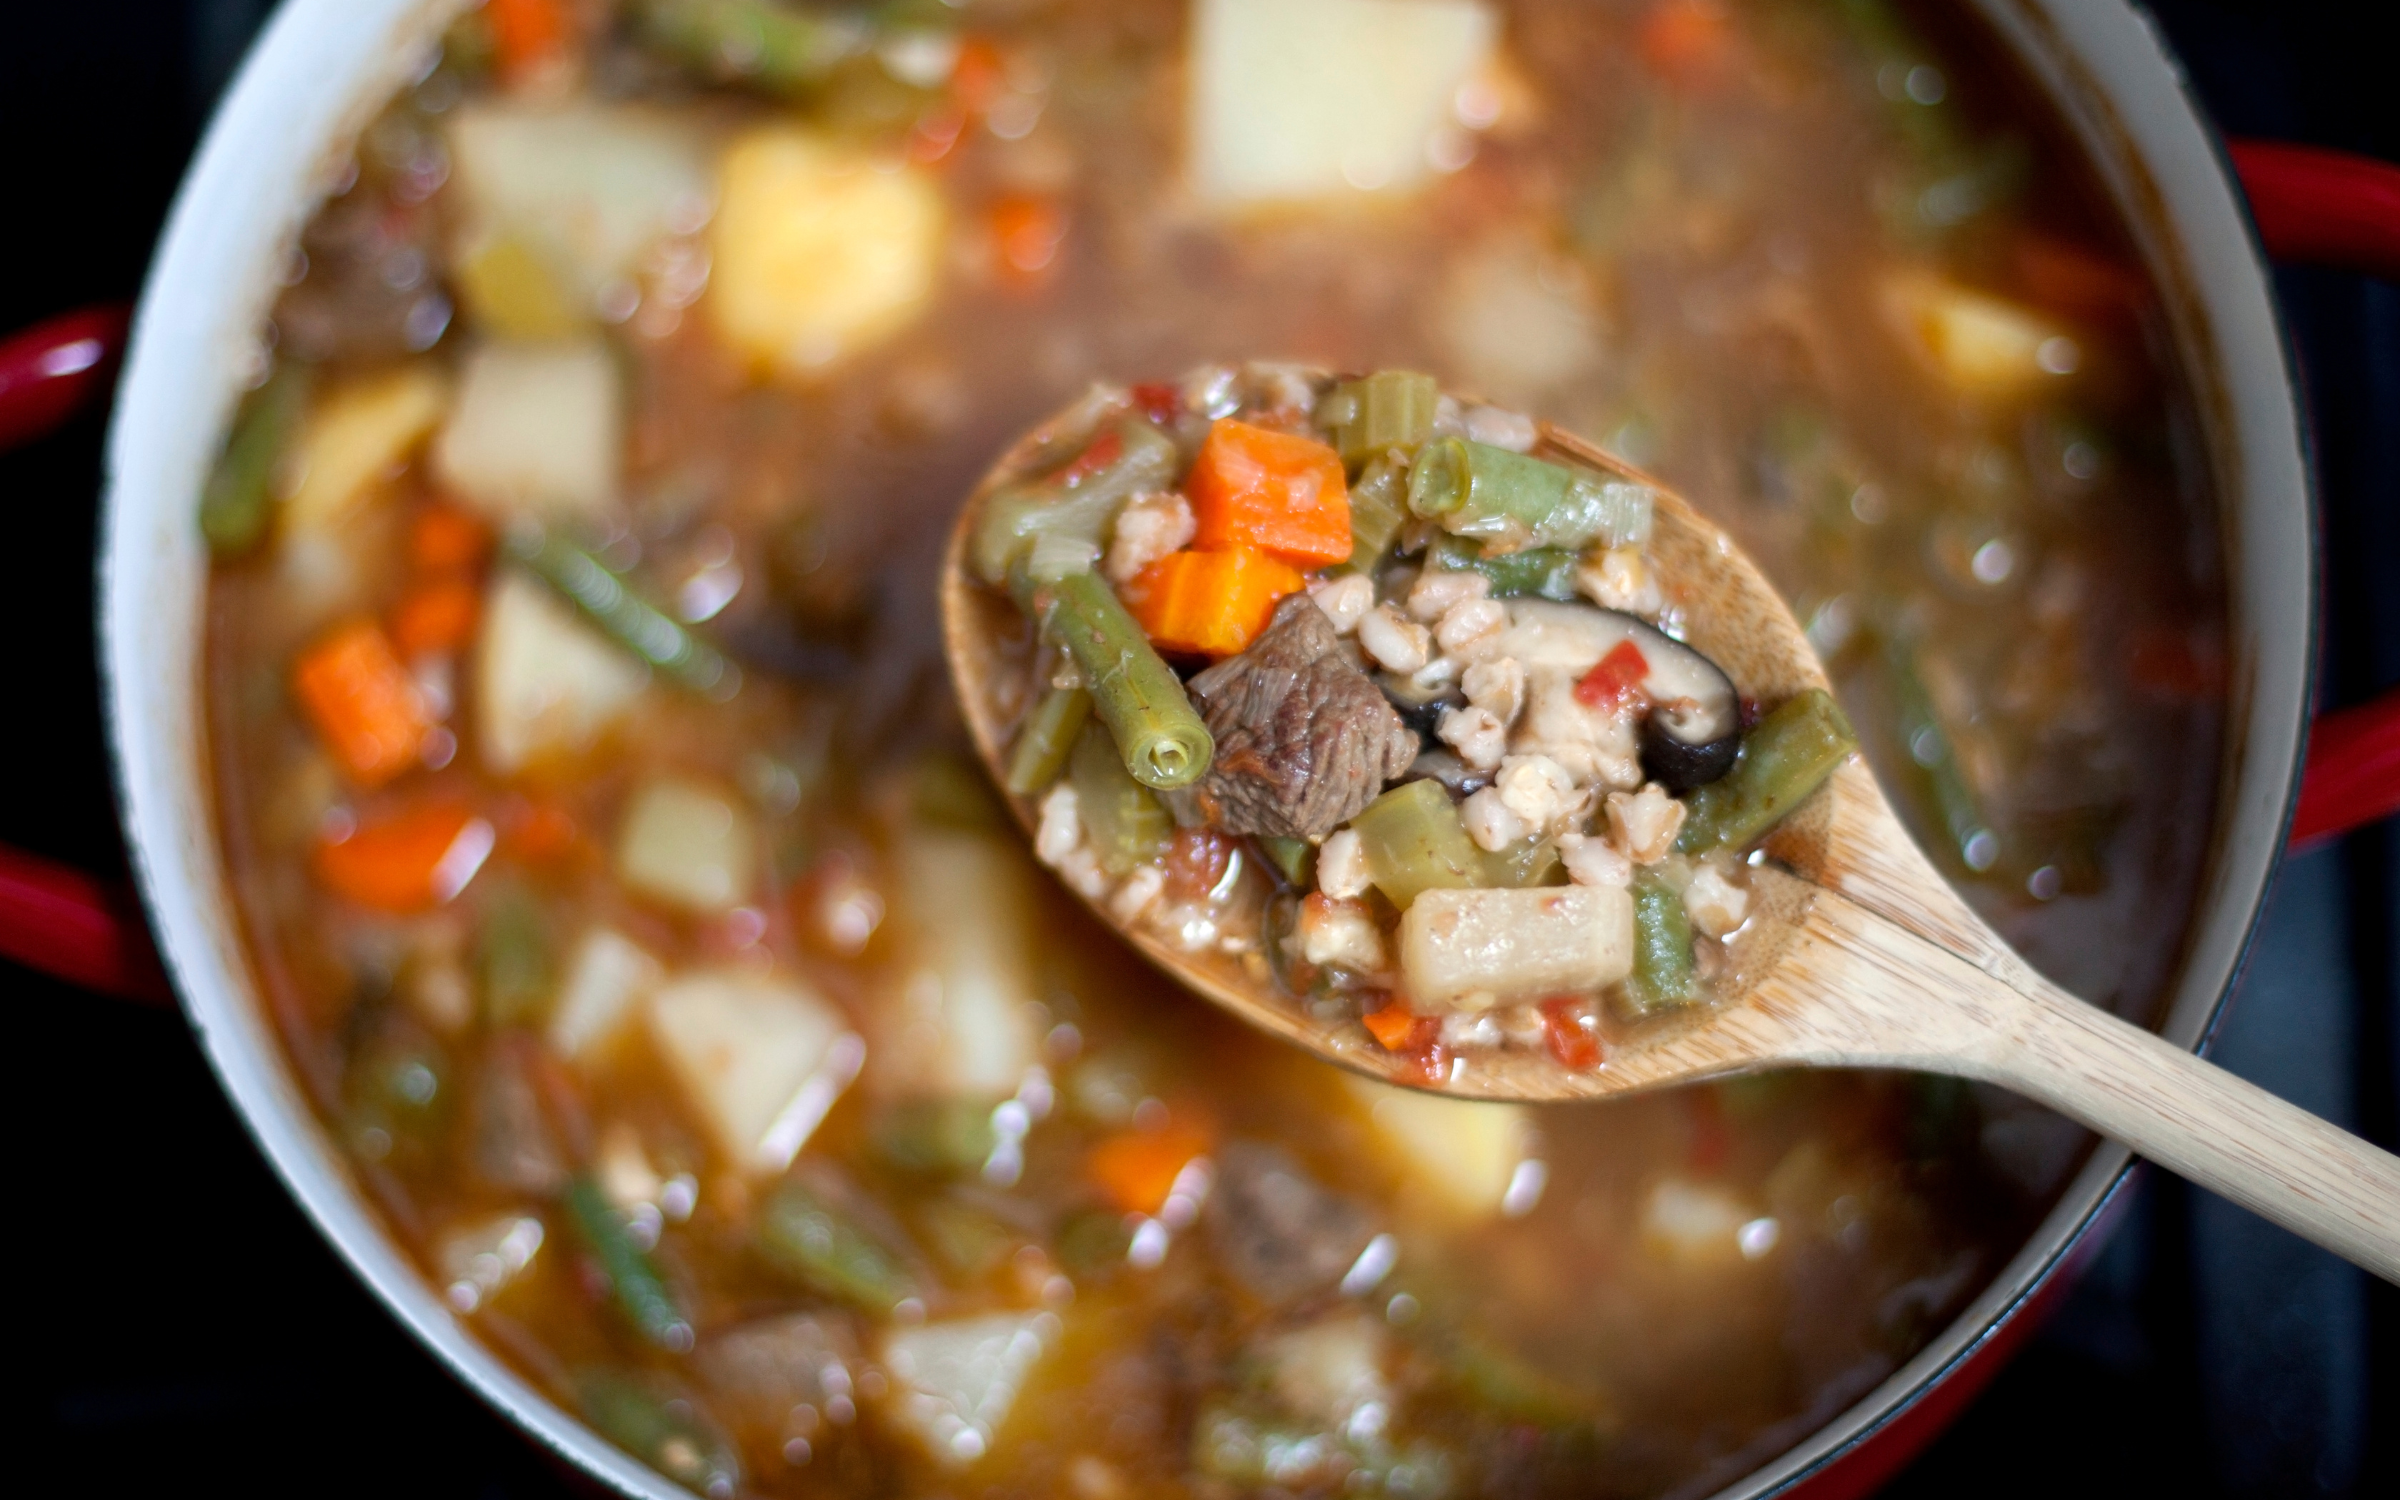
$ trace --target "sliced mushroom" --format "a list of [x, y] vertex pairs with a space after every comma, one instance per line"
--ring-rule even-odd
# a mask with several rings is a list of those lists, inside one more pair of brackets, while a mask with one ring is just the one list
[[1644, 773], [1678, 795], [1716, 780], [1730, 770], [1739, 751], [1741, 725], [1738, 695], [1729, 676], [1705, 655], [1632, 615], [1586, 605], [1523, 599], [1511, 601], [1511, 625], [1499, 637], [1497, 651], [1515, 657], [1529, 669], [1551, 666], [1582, 675], [1619, 645], [1630, 640], [1642, 653], [1649, 669], [1640, 686], [1652, 705], [1642, 727], [1641, 751]]

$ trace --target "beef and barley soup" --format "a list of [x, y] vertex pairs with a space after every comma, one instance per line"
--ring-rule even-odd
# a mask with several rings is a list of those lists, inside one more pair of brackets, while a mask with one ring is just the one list
[[[1244, 1030], [1158, 978], [1082, 910], [1069, 883], [1223, 941], [1230, 899], [1254, 901], [1260, 964], [1432, 1069], [1511, 1045], [1601, 1067], [1611, 1016], [1701, 992], [1713, 946], [1741, 928], [1745, 823], [1707, 821], [1741, 743], [1794, 723], [1821, 759], [1857, 738], [1936, 860], [2035, 962], [2092, 1000], [2143, 1015], [2175, 965], [2217, 786], [2222, 612], [2215, 528], [2152, 286], [2076, 156], [1985, 34], [1948, 9], [1865, 0], [486, 0], [357, 139], [296, 244], [198, 520], [215, 553], [205, 666], [226, 869], [290, 1064], [389, 1230], [475, 1335], [636, 1458], [702, 1494], [1692, 1494], [1756, 1467], [1896, 1369], [2010, 1256], [2084, 1149], [2080, 1134], [1995, 1092], [1897, 1075], [1776, 1075], [1604, 1105], [1527, 1110], [1373, 1086]], [[1052, 808], [1047, 871], [973, 761], [942, 671], [933, 579], [952, 516], [1012, 437], [1104, 381], [1092, 427], [1046, 482], [1119, 491], [1101, 528], [995, 530], [989, 572], [1120, 593], [1230, 755], [1214, 780], [1153, 794], [1098, 687], [1027, 644], [1020, 792]], [[1585, 433], [1680, 487], [1762, 560], [1830, 664], [1840, 699], [1752, 704], [1676, 637], [1674, 600], [1645, 569], [1646, 491], [1531, 471], [1524, 413]], [[1411, 941], [1400, 907], [1478, 911], [1491, 896], [1631, 909], [1631, 945], [1494, 989]], [[1280, 680], [1307, 680], [1331, 769], [1305, 785], [1271, 774]], [[1340, 531], [1250, 504], [1258, 477], [1349, 496]], [[1118, 481], [1161, 442], [1182, 478]]]

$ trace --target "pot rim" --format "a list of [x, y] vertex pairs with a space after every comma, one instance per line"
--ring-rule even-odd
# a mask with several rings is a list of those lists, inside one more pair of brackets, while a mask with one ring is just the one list
[[[219, 1080], [262, 1152], [319, 1231], [386, 1307], [468, 1387], [551, 1450], [627, 1495], [686, 1500], [689, 1493], [601, 1439], [477, 1340], [385, 1233], [302, 1097], [260, 1003], [220, 858], [199, 652], [207, 558], [189, 516], [272, 298], [279, 256], [328, 189], [337, 151], [428, 62], [442, 27], [473, 0], [294, 0], [277, 11], [213, 120], [178, 193], [139, 305], [109, 443], [100, 562], [100, 666], [119, 808], [135, 875], [181, 1004]], [[2096, 164], [2174, 305], [2178, 352], [2210, 415], [2208, 467], [2225, 537], [2232, 674], [2215, 838], [2160, 1032], [2182, 1047], [2205, 1048], [2249, 946], [2296, 798], [2315, 642], [2313, 486], [2292, 361], [2261, 254], [2219, 143], [2147, 18], [2124, 0], [1971, 0], [2046, 90]], [[2014, 1256], [1929, 1345], [1831, 1419], [1712, 1491], [1718, 1500], [1750, 1500], [1837, 1475], [1921, 1397], [1987, 1349], [2122, 1190], [2132, 1153], [2103, 1140]]]

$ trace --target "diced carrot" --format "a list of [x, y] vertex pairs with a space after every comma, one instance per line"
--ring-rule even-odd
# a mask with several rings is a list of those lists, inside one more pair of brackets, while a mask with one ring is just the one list
[[563, 0], [487, 0], [485, 11], [501, 72], [514, 80], [546, 66], [564, 52], [572, 24]]
[[320, 881], [337, 894], [360, 905], [397, 914], [420, 912], [445, 903], [462, 891], [488, 857], [495, 843], [494, 827], [460, 799], [439, 795], [362, 824], [344, 836], [319, 844], [314, 864]]
[[919, 116], [910, 133], [906, 149], [908, 159], [916, 165], [935, 166], [949, 157], [963, 135], [967, 121], [964, 111], [954, 106], [942, 105], [926, 111]]
[[1546, 1045], [1553, 1058], [1563, 1067], [1575, 1071], [1588, 1070], [1598, 1065], [1602, 1056], [1602, 1048], [1596, 1032], [1585, 1024], [1587, 1018], [1583, 1003], [1571, 997], [1542, 1002], [1539, 1009], [1543, 1019]]
[[1439, 1022], [1436, 1018], [1419, 1016], [1400, 1001], [1394, 1000], [1383, 1008], [1362, 1017], [1362, 1022], [1377, 1042], [1387, 1051], [1406, 1053], [1420, 1050], [1439, 1034]]
[[454, 505], [436, 501], [420, 507], [412, 521], [409, 538], [409, 561], [414, 568], [427, 572], [462, 572], [478, 567], [491, 549], [493, 538], [490, 528], [481, 520]]
[[1279, 601], [1306, 586], [1300, 573], [1264, 553], [1243, 547], [1218, 551], [1182, 551], [1168, 555], [1144, 570], [1125, 588], [1125, 604], [1155, 645], [1165, 651], [1223, 657], [1241, 653], [1268, 625]]
[[294, 692], [324, 742], [353, 782], [368, 787], [381, 785], [415, 765], [433, 721], [423, 697], [381, 628], [370, 621], [356, 621], [338, 628], [301, 654], [293, 669]]
[[454, 653], [464, 648], [473, 638], [481, 607], [481, 594], [474, 584], [462, 579], [438, 577], [409, 591], [395, 609], [391, 623], [392, 638], [402, 653], [411, 658]]
[[1055, 199], [1039, 195], [1007, 194], [995, 201], [989, 211], [988, 223], [1002, 276], [1021, 287], [1042, 281], [1053, 267], [1067, 232], [1067, 218]]
[[1177, 1178], [1195, 1158], [1205, 1155], [1213, 1145], [1212, 1133], [1197, 1124], [1175, 1122], [1160, 1130], [1134, 1130], [1110, 1136], [1091, 1149], [1086, 1162], [1088, 1174], [1110, 1205], [1122, 1212], [1156, 1215], [1167, 1202]]
[[1225, 418], [1213, 424], [1184, 486], [1197, 523], [1194, 547], [1204, 550], [1244, 547], [1260, 550], [1300, 569], [1316, 568], [1347, 560], [1353, 547], [1346, 482], [1340, 456], [1330, 445]]
[[1624, 640], [1612, 649], [1574, 687], [1574, 697], [1588, 707], [1613, 708], [1638, 692], [1650, 669], [1645, 656], [1632, 640]]
[[1650, 11], [1640, 26], [1639, 51], [1651, 70], [1677, 83], [1694, 84], [1709, 81], [1725, 64], [1733, 38], [1731, 22], [1720, 0], [1663, 0]]

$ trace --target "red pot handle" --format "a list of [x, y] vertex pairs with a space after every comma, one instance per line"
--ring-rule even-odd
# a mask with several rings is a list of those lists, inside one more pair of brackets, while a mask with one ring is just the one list
[[[2228, 143], [2263, 244], [2280, 261], [2333, 266], [2400, 280], [2400, 168], [2362, 156], [2279, 143], [2239, 140]], [[0, 845], [0, 955], [94, 990], [146, 1000], [164, 999], [168, 990], [131, 890]], [[102, 306], [65, 314], [0, 342], [0, 451], [56, 428], [105, 386], [121, 348], [128, 317], [123, 306]], [[2297, 846], [2400, 812], [2400, 690], [2368, 704], [2328, 715], [2315, 727], [2291, 837]]]
[[125, 336], [130, 313], [123, 305], [103, 305], [71, 312], [30, 327], [0, 342], [0, 452], [51, 432], [109, 385]]
[[2237, 139], [2227, 142], [2264, 248], [2276, 261], [2332, 267], [2400, 281], [2400, 166], [2345, 152], [2272, 142]]

